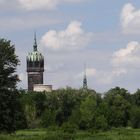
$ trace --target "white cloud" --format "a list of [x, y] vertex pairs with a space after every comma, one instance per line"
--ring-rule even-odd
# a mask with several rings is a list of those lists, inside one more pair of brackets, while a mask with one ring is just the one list
[[71, 22], [65, 30], [61, 31], [59, 31], [51, 30], [44, 35], [41, 40], [41, 44], [49, 49], [56, 50], [76, 50], [84, 48], [89, 43], [92, 39], [93, 33], [87, 32], [84, 31], [81, 27], [82, 23], [78, 21], [74, 21], [72, 22]]
[[31, 10], [44, 9], [51, 10], [56, 8], [59, 4], [70, 3], [74, 3], [84, 1], [82, 0], [18, 0], [22, 7], [26, 9], [27, 10]]
[[127, 46], [125, 47], [127, 48], [123, 48], [113, 53], [112, 59], [111, 62], [111, 67], [113, 67], [109, 70], [111, 71], [100, 71], [100, 69], [97, 73], [97, 80], [99, 83], [108, 84], [112, 84], [113, 82], [114, 81], [119, 78], [119, 79], [124, 76], [126, 76], [126, 75], [136, 71], [140, 64], [140, 44], [138, 42], [134, 41], [131, 42], [129, 42]]
[[128, 43], [127, 47], [119, 50], [114, 53], [113, 55], [113, 59], [112, 61], [113, 67], [123, 67], [121, 66], [126, 67], [130, 67], [136, 65], [140, 62], [140, 55], [139, 57], [140, 53], [140, 44], [138, 42], [134, 41], [133, 41], [129, 43]]
[[45, 8], [48, 9], [54, 9], [58, 3], [58, 1], [56, 0], [19, 0], [19, 2], [23, 8], [25, 8], [27, 10], [31, 10], [44, 8], [45, 10]]
[[121, 15], [121, 22], [123, 30], [123, 33], [130, 34], [139, 34], [140, 32], [140, 9], [136, 10], [136, 8], [130, 3], [129, 3], [125, 5], [122, 10]]
[[111, 84], [117, 77], [121, 77], [127, 75], [130, 71], [134, 71], [139, 67], [140, 61], [140, 44], [138, 42], [134, 41], [133, 41], [129, 43], [128, 44], [126, 48], [123, 48], [115, 52], [114, 53], [112, 59], [112, 70], [109, 72], [103, 72], [99, 74], [98, 73], [98, 77], [99, 81], [105, 84]]
[[43, 10], [52, 10], [56, 9], [59, 5], [66, 4], [71, 4], [80, 3], [84, 1], [87, 1], [85, 0], [0, 0], [0, 8], [1, 8], [0, 10], [23, 10], [28, 11]]

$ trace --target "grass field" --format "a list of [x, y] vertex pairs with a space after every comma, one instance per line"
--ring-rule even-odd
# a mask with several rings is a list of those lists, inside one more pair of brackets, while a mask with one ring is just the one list
[[50, 131], [43, 129], [35, 129], [33, 130], [28, 130], [18, 131], [14, 134], [8, 135], [10, 134], [1, 134], [0, 136], [0, 140], [140, 140], [140, 129], [114, 129], [110, 131], [104, 132], [99, 132], [97, 133], [93, 132], [79, 131], [75, 134], [65, 134], [58, 131]]

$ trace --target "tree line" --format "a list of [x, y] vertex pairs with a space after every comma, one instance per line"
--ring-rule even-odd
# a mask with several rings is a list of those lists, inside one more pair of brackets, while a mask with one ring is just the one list
[[27, 92], [23, 90], [17, 90], [16, 85], [19, 79], [16, 73], [16, 69], [20, 62], [15, 52], [15, 48], [9, 40], [4, 39], [0, 39], [0, 132], [6, 132], [11, 133], [19, 129], [36, 128], [42, 127], [46, 128], [55, 127], [69, 127], [78, 129], [83, 130], [108, 130], [112, 128], [125, 127], [140, 128], [140, 91], [139, 89], [133, 94], [129, 92], [126, 89], [118, 87], [113, 88], [103, 94], [97, 93], [96, 91], [89, 89], [85, 90], [81, 89], [73, 89], [69, 87], [63, 89], [59, 89], [54, 91], [50, 93], [46, 92]]
[[24, 112], [25, 117], [29, 128], [34, 128], [43, 127], [47, 128], [53, 126], [61, 127], [64, 125], [72, 125], [82, 130], [88, 130], [92, 129], [99, 130], [107, 130], [112, 128], [125, 127], [140, 128], [140, 92], [139, 88], [134, 94], [129, 93], [125, 88], [115, 87], [106, 92], [104, 95], [97, 93], [92, 90], [86, 90], [78, 89], [80, 90], [69, 88], [63, 89], [59, 89], [50, 93], [42, 92], [44, 93], [31, 92], [33, 93], [24, 93], [23, 91], [20, 93], [21, 97], [21, 101]]

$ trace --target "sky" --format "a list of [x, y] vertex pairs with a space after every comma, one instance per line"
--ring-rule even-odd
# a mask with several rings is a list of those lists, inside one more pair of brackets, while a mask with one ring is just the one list
[[0, 0], [0, 37], [11, 40], [11, 43], [15, 45], [16, 53], [19, 57], [20, 61], [17, 72], [21, 80], [17, 87], [19, 88], [27, 89], [26, 57], [33, 49], [34, 37], [34, 33], [36, 30], [38, 46], [38, 50], [45, 56], [45, 61], [44, 84], [53, 84], [53, 89], [62, 88], [69, 86], [75, 88], [82, 88], [84, 69], [84, 65], [86, 62], [86, 70], [88, 85], [88, 87], [97, 91], [98, 92], [105, 92], [111, 88], [118, 86], [125, 88], [131, 92], [135, 92], [140, 86], [140, 0], [9, 0]]

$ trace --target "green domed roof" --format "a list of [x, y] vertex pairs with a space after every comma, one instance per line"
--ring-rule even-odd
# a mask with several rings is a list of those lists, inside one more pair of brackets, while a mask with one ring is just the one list
[[43, 61], [44, 59], [43, 55], [39, 52], [38, 53], [37, 47], [36, 34], [34, 36], [34, 43], [33, 48], [33, 52], [29, 53], [27, 57], [28, 62], [29, 61], [34, 61], [32, 62], [37, 61]]
[[27, 57], [27, 60], [32, 61], [40, 61], [44, 60], [44, 59], [43, 55], [39, 52], [38, 51], [34, 51], [30, 53], [29, 53]]

